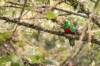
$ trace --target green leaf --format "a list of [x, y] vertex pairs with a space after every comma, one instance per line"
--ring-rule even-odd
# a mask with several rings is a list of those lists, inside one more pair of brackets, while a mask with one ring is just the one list
[[16, 63], [18, 62], [14, 63], [12, 61], [11, 66], [20, 66], [20, 63]]
[[61, 47], [60, 46], [59, 51], [62, 51], [60, 52], [67, 50], [65, 48]]
[[46, 17], [49, 19], [55, 19], [57, 16], [57, 14], [53, 13], [55, 12], [49, 11], [46, 13]]
[[73, 25], [76, 27], [78, 24], [78, 22], [76, 21], [74, 21]]
[[11, 34], [10, 32], [2, 32], [4, 33], [0, 33], [0, 42], [3, 41], [4, 41], [9, 38], [10, 38]]
[[5, 64], [11, 60], [11, 56], [6, 55], [2, 55], [4, 56], [0, 57], [0, 66], [3, 64]]
[[37, 63], [39, 59], [39, 57], [33, 56], [30, 57], [30, 58], [32, 62], [33, 63]]
[[43, 59], [43, 56], [41, 55], [35, 55], [28, 57], [31, 59], [32, 63], [37, 63], [38, 61]]
[[11, 54], [11, 66], [22, 66], [22, 62], [20, 57], [14, 54]]

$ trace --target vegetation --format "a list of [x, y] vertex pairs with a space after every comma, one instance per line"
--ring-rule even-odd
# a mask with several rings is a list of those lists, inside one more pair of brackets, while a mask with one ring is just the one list
[[[0, 0], [0, 66], [99, 66], [100, 64], [100, 0]], [[77, 26], [75, 25], [74, 29], [74, 34], [65, 32], [64, 30], [66, 26], [64, 24], [66, 20], [69, 20], [66, 25], [69, 26], [68, 22], [73, 22], [75, 19], [77, 22]], [[72, 40], [74, 40], [75, 45], [71, 46]], [[76, 32], [75, 30], [76, 28], [77, 30]], [[69, 28], [72, 29], [74, 28]]]

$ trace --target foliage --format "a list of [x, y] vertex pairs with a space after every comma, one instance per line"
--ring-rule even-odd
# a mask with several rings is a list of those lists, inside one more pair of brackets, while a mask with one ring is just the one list
[[[33, 63], [33, 65], [34, 66], [35, 63], [41, 64], [43, 64], [46, 66], [52, 65], [53, 66], [67, 66], [66, 63], [62, 63], [65, 61], [66, 62], [71, 62], [77, 66], [99, 66], [100, 64], [100, 28], [100, 18], [100, 0], [0, 0], [0, 66], [32, 66]], [[75, 27], [71, 27], [72, 31], [76, 28], [79, 29], [81, 29], [80, 32], [84, 32], [81, 34], [83, 35], [74, 34], [66, 34], [65, 35], [64, 30], [69, 24], [65, 24], [64, 26], [64, 22], [69, 18], [72, 22], [76, 20], [79, 23], [74, 23]], [[69, 37], [72, 41], [72, 39], [75, 39], [75, 46], [70, 46]], [[83, 30], [86, 28], [86, 31]], [[89, 26], [90, 24], [90, 28], [89, 30]], [[93, 16], [90, 15], [93, 14]], [[90, 33], [87, 32], [91, 31], [90, 32]], [[85, 33], [84, 36], [83, 33], [84, 33]], [[95, 38], [97, 39], [92, 39]], [[92, 34], [92, 38], [91, 36]]]

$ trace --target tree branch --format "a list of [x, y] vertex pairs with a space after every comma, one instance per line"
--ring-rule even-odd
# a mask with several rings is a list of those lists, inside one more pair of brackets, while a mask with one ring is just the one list
[[64, 12], [68, 13], [79, 16], [86, 18], [88, 18], [88, 16], [84, 14], [80, 13], [77, 13], [69, 10], [65, 10], [58, 8], [55, 7], [54, 9]]
[[[80, 13], [72, 12], [74, 11], [65, 10], [58, 8], [55, 7], [54, 9], [64, 12], [68, 13], [79, 16], [83, 17], [88, 19], [89, 17], [87, 15]], [[100, 26], [100, 21], [99, 23], [100, 20], [97, 18], [100, 18], [100, 16], [96, 16], [95, 13], [92, 17], [91, 15], [92, 19], [91, 17], [93, 23], [97, 25], [99, 28]]]
[[[9, 23], [9, 22], [12, 23], [18, 24], [18, 25], [27, 27], [37, 30], [49, 33], [56, 35], [61, 36], [68, 38], [79, 40], [79, 35], [66, 34], [63, 32], [54, 31], [42, 28], [43, 27], [36, 26], [36, 25], [23, 22], [19, 22], [19, 21], [15, 19], [11, 19], [7, 17], [4, 17], [0, 16], [0, 19], [3, 20], [4, 20]], [[92, 37], [92, 43], [96, 43], [96, 44], [100, 45], [100, 39], [98, 39], [94, 37]], [[87, 41], [87, 38], [85, 38], [81, 41]]]
[[[61, 9], [59, 8], [54, 7], [52, 8], [63, 12], [64, 12], [68, 13], [79, 16], [86, 18], [90, 18], [87, 16], [89, 15], [83, 14], [83, 11], [82, 13], [78, 13], [68, 10]], [[93, 15], [92, 20], [92, 22], [98, 26], [99, 28], [100, 26], [99, 20], [96, 20], [98, 19], [94, 16], [96, 15]], [[16, 4], [20, 6], [20, 7], [11, 6], [10, 7], [21, 8], [22, 8], [21, 5], [22, 7], [22, 5], [15, 3], [13, 4]], [[41, 6], [41, 8], [48, 8], [48, 6]], [[11, 4], [12, 4], [14, 3], [12, 1]], [[29, 6], [24, 6], [27, 7]], [[8, 6], [6, 6], [8, 7], [10, 6]], [[9, 2], [8, 1], [8, 3], [9, 3]], [[90, 13], [89, 12], [89, 14], [90, 14]]]

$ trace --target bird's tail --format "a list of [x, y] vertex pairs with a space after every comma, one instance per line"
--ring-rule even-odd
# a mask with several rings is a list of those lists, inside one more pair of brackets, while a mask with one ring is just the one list
[[72, 46], [72, 48], [75, 44], [75, 40], [73, 39], [69, 39], [70, 46]]

